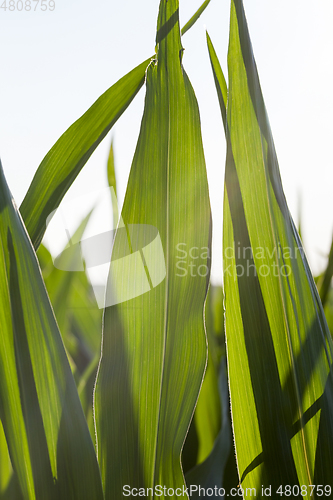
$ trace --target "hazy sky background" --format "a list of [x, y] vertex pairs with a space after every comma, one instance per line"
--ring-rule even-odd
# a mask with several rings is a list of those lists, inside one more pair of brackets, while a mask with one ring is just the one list
[[[18, 12], [0, 9], [0, 154], [7, 180], [16, 202], [20, 204], [41, 160], [64, 131], [112, 84], [154, 52], [158, 0], [122, 1], [55, 0], [55, 11]], [[313, 270], [317, 273], [323, 266], [331, 243], [333, 224], [333, 160], [332, 156], [333, 76], [333, 0], [249, 0], [244, 2], [265, 101], [275, 141], [285, 191], [290, 210], [297, 224], [300, 200], [305, 247]], [[183, 62], [199, 101], [213, 215], [213, 281], [221, 282], [222, 270], [222, 205], [225, 151], [224, 134], [205, 39], [205, 26], [209, 32], [226, 75], [230, 0], [213, 0], [194, 28], [182, 38], [185, 51]], [[113, 129], [120, 204], [122, 203], [140, 125], [145, 90], [143, 89]], [[66, 196], [67, 202], [83, 194], [96, 199], [96, 191], [106, 186], [106, 163], [111, 138], [109, 134], [89, 161]], [[180, 16], [182, 26], [199, 6], [202, 0], [180, 0]], [[49, 226], [46, 242], [56, 254], [65, 242], [65, 236], [54, 231]], [[88, 233], [93, 234], [108, 218], [105, 208], [95, 215]], [[68, 223], [71, 228], [89, 211], [90, 202], [83, 201], [80, 212]]]

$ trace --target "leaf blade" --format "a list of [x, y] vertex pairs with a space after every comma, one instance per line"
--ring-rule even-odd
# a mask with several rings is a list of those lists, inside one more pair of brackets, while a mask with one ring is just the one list
[[[133, 487], [152, 487], [163, 484], [182, 488], [184, 481], [180, 464], [180, 453], [197, 397], [206, 361], [206, 345], [203, 322], [203, 309], [209, 274], [209, 255], [196, 261], [207, 269], [207, 276], [176, 277], [177, 243], [184, 243], [186, 247], [210, 247], [210, 212], [207, 182], [199, 122], [198, 108], [193, 90], [181, 66], [179, 55], [181, 48], [178, 15], [178, 0], [161, 1], [157, 34], [158, 62], [148, 68], [145, 108], [140, 134], [128, 184], [122, 216], [128, 230], [118, 228], [113, 249], [111, 265], [118, 260], [123, 262], [119, 271], [111, 272], [113, 288], [116, 293], [126, 287], [128, 271], [124, 261], [124, 253], [131, 257], [140, 246], [140, 234], [135, 234], [134, 224], [156, 229], [164, 252], [165, 260], [161, 265], [160, 254], [155, 250], [147, 251], [145, 258], [151, 276], [161, 275], [161, 266], [165, 265], [166, 279], [145, 293], [106, 309], [104, 321], [103, 349], [95, 393], [96, 422], [98, 441], [98, 453], [106, 498], [119, 497], [123, 484], [129, 484]], [[119, 438], [124, 434], [132, 451], [125, 454]], [[130, 280], [140, 282], [140, 278], [134, 273]], [[177, 372], [179, 365], [183, 367], [181, 378]], [[128, 233], [132, 239], [129, 246]]]
[[[258, 487], [262, 484], [277, 489], [279, 485], [312, 484], [318, 477], [329, 482], [329, 469], [333, 460], [328, 448], [333, 436], [333, 429], [328, 423], [332, 398], [332, 378], [330, 368], [332, 360], [332, 343], [317, 292], [296, 230], [288, 209], [283, 191], [276, 154], [258, 77], [242, 1], [233, 0], [231, 6], [230, 42], [228, 58], [229, 74], [229, 91], [227, 125], [227, 153], [224, 207], [224, 253], [224, 260], [227, 346], [233, 420], [239, 473], [244, 487]], [[244, 445], [244, 439], [250, 435], [251, 439]], [[323, 427], [326, 433], [326, 443], [323, 438]], [[240, 374], [240, 359], [243, 368]]]
[[141, 88], [144, 83], [146, 68], [151, 60], [147, 59], [112, 86], [73, 124], [69, 128], [59, 139], [47, 154], [37, 170], [26, 195], [20, 207], [20, 211], [35, 249], [37, 249], [42, 239], [46, 229], [46, 221], [53, 211], [57, 209], [64, 195], [88, 159], [121, 115], [127, 108]]
[[203, 3], [190, 19], [184, 26], [181, 30], [181, 35], [183, 36], [196, 22], [208, 6], [211, 0], [205, 0]]
[[0, 398], [0, 413], [12, 463], [24, 498], [30, 499], [43, 498], [55, 499], [62, 495], [74, 499], [77, 495], [83, 498], [103, 498], [98, 467], [94, 449], [84, 417], [66, 355], [40, 272], [37, 259], [19, 213], [12, 199], [0, 165], [0, 234], [1, 238], [0, 259], [1, 283], [0, 287], [1, 301], [7, 307], [1, 307], [2, 333], [0, 345], [1, 369]]
[[193, 492], [191, 496], [195, 499], [199, 499], [201, 496], [200, 487], [206, 490], [211, 489], [215, 492], [211, 497], [215, 500], [222, 496], [216, 492], [222, 488], [224, 474], [229, 456], [232, 452], [232, 441], [229, 412], [229, 402], [228, 387], [226, 367], [226, 359], [222, 358], [219, 371], [219, 380], [220, 408], [222, 425], [216, 437], [212, 451], [205, 459], [202, 463], [200, 463], [186, 474], [186, 481], [188, 488], [195, 485], [198, 489]]
[[214, 80], [218, 96], [220, 108], [222, 116], [223, 124], [226, 132], [226, 121], [227, 119], [226, 114], [228, 95], [227, 86], [225, 78], [219, 61], [215, 50], [208, 32], [206, 32], [207, 45], [214, 78]]

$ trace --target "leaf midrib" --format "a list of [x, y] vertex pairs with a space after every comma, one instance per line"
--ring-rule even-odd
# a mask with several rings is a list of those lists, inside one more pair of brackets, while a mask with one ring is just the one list
[[156, 482], [157, 470], [156, 472], [157, 458], [157, 453], [159, 441], [159, 434], [161, 415], [161, 409], [163, 385], [165, 366], [166, 349], [167, 341], [169, 298], [169, 268], [170, 250], [169, 246], [170, 242], [169, 226], [170, 218], [170, 202], [169, 198], [170, 194], [170, 149], [171, 127], [171, 109], [170, 105], [169, 82], [168, 68], [166, 64], [167, 79], [166, 77], [168, 97], [168, 118], [167, 167], [167, 180], [166, 209], [166, 276], [165, 293], [164, 316], [164, 327], [163, 332], [164, 338], [161, 368], [161, 378], [159, 400], [157, 414], [158, 418], [157, 419], [156, 438], [155, 445], [153, 467], [153, 473], [152, 482], [154, 491]]

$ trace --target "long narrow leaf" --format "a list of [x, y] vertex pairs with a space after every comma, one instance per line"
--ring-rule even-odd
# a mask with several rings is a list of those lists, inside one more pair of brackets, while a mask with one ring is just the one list
[[243, 488], [256, 488], [256, 498], [263, 498], [261, 486], [272, 489], [272, 496], [276, 497], [279, 487], [295, 486], [293, 498], [310, 498], [310, 488], [300, 491], [303, 485], [329, 485], [332, 481], [333, 453], [333, 420], [332, 343], [318, 295], [296, 230], [287, 206], [281, 182], [277, 158], [260, 86], [243, 7], [242, 0], [231, 0], [230, 38], [228, 59], [229, 79], [229, 93], [227, 111], [227, 152], [224, 209], [224, 277], [226, 304], [226, 332], [233, 424], [239, 473]]
[[[83, 266], [81, 250], [79, 243], [90, 219], [92, 212], [91, 210], [81, 222], [75, 231], [70, 241], [59, 255], [56, 257], [55, 262], [56, 268], [53, 264], [51, 271], [46, 274], [44, 281], [66, 349], [80, 372], [83, 372], [96, 353], [94, 352], [89, 352], [89, 347], [85, 345], [85, 349], [80, 349], [79, 343], [81, 339], [74, 335], [73, 328], [73, 315], [82, 311], [85, 316], [91, 311], [73, 309], [73, 299], [78, 297], [76, 295], [77, 288], [85, 277]], [[90, 336], [97, 334], [92, 329]], [[82, 266], [82, 271], [73, 271], [73, 269], [80, 269]]]
[[216, 52], [213, 45], [208, 33], [207, 31], [206, 35], [208, 50], [214, 78], [214, 80], [218, 96], [220, 108], [222, 116], [224, 128], [226, 129], [226, 119], [227, 97], [228, 97], [227, 90], [227, 86], [225, 78], [219, 61], [217, 57]]
[[[35, 250], [39, 247], [45, 232], [47, 219], [58, 207], [62, 199], [77, 176], [94, 151], [129, 105], [142, 87], [145, 79], [145, 73], [152, 56], [122, 78], [102, 95], [97, 100], [59, 139], [47, 154], [38, 168], [26, 195], [20, 207], [20, 211]], [[208, 5], [211, 0], [206, 0], [183, 28], [182, 34], [186, 33], [194, 24]]]
[[0, 164], [0, 295], [1, 299], [0, 318], [1, 329], [0, 352], [0, 414], [12, 462], [24, 500], [57, 499], [103, 499], [99, 471], [94, 449], [84, 417], [74, 382], [59, 332], [40, 272], [36, 256], [21, 218], [9, 191]]
[[327, 266], [325, 271], [319, 280], [318, 285], [317, 284], [320, 297], [323, 307], [325, 307], [328, 297], [331, 286], [332, 279], [333, 275], [333, 239], [331, 245], [331, 246], [329, 254]]
[[190, 19], [184, 26], [181, 30], [181, 35], [183, 36], [196, 22], [208, 6], [211, 0], [205, 0], [203, 3], [195, 13]]
[[[185, 485], [180, 463], [181, 450], [198, 395], [206, 361], [206, 344], [203, 320], [203, 309], [210, 269], [210, 208], [197, 102], [192, 88], [180, 60], [181, 48], [177, 0], [162, 0], [160, 4], [157, 38], [157, 62], [150, 65], [147, 71], [147, 90], [142, 125], [129, 179], [122, 216], [126, 228], [118, 228], [113, 249], [110, 274], [110, 284], [118, 301], [117, 307], [110, 306], [105, 310], [102, 356], [95, 394], [95, 404], [98, 444], [98, 455], [106, 499], [121, 498], [124, 486], [151, 488], [161, 485], [182, 489]], [[194, 268], [189, 267], [193, 261], [188, 252], [196, 251]], [[106, 302], [108, 306], [112, 298], [107, 292]], [[134, 283], [136, 287], [136, 298], [132, 295]], [[150, 491], [149, 498], [158, 497]], [[186, 250], [186, 257], [179, 249]], [[163, 494], [158, 498], [168, 498]]]
[[0, 500], [8, 486], [11, 477], [13, 472], [9, 455], [6, 441], [2, 425], [0, 420]]
[[143, 85], [145, 77], [145, 72], [150, 60], [148, 59], [122, 78], [101, 96], [82, 117], [77, 120], [60, 138], [45, 157], [37, 170], [27, 193], [20, 207], [20, 211], [35, 249], [37, 249], [42, 239], [46, 229], [46, 220], [51, 213], [57, 209], [63, 197], [91, 155], [118, 119], [127, 108]]
[[108, 160], [107, 167], [107, 171], [108, 185], [114, 189], [115, 196], [111, 196], [112, 207], [113, 219], [113, 230], [116, 229], [119, 217], [118, 211], [117, 194], [117, 188], [115, 168], [113, 141], [111, 143]]
[[207, 297], [205, 305], [205, 322], [208, 344], [208, 357], [207, 366], [204, 379], [195, 411], [194, 418], [195, 425], [198, 437], [198, 463], [203, 462], [208, 456], [212, 450], [217, 436], [219, 433], [221, 425], [221, 410], [218, 377], [221, 355], [218, 340], [215, 334], [215, 315], [216, 311], [214, 301], [216, 292], [215, 288], [211, 284]]
[[232, 438], [230, 425], [229, 404], [228, 386], [226, 368], [226, 361], [225, 357], [221, 361], [218, 384], [219, 384], [220, 403], [222, 424], [211, 452], [207, 458], [193, 469], [186, 475], [186, 482], [191, 491], [191, 498], [198, 499], [202, 498], [202, 490], [212, 490], [214, 494], [208, 496], [215, 500], [221, 498], [222, 487], [224, 472], [232, 447]]
[[212, 449], [221, 425], [220, 404], [218, 385], [218, 379], [211, 353], [209, 348], [208, 353], [208, 362], [204, 380], [200, 392], [200, 394], [196, 408], [194, 418], [199, 440], [198, 461], [199, 463], [204, 461], [210, 453]]

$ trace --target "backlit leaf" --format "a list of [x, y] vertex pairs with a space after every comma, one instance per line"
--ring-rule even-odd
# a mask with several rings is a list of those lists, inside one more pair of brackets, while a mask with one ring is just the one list
[[[227, 155], [225, 181], [223, 249], [227, 348], [233, 424], [239, 473], [243, 488], [257, 488], [257, 498], [262, 498], [261, 485], [272, 488], [273, 497], [279, 486], [331, 484], [333, 460], [333, 418], [332, 343], [318, 294], [284, 196], [275, 149], [263, 99], [242, 2], [233, 0], [231, 4], [230, 38], [228, 60], [229, 86], [227, 113]], [[293, 498], [302, 498], [296, 489]], [[311, 498], [309, 488], [303, 498]]]
[[91, 155], [115, 123], [132, 101], [144, 83], [146, 69], [151, 59], [148, 59], [122, 78], [105, 92], [59, 139], [47, 154], [37, 170], [27, 193], [20, 207], [20, 211], [35, 249], [39, 246], [45, 232], [47, 219], [53, 211], [57, 209], [63, 197]]
[[0, 414], [11, 459], [24, 499], [35, 500], [46, 499], [55, 500], [61, 498], [90, 500], [103, 498], [99, 471], [94, 448], [87, 426], [61, 338], [45, 288], [36, 256], [21, 218], [9, 191], [0, 164], [0, 296], [1, 300], [0, 317], [1, 330], [0, 351]]
[[[206, 361], [206, 343], [203, 320], [203, 310], [210, 270], [210, 208], [197, 102], [192, 88], [181, 63], [181, 48], [177, 0], [162, 0], [160, 4], [157, 38], [157, 60], [150, 65], [147, 71], [147, 88], [143, 120], [127, 188], [122, 215], [124, 227], [118, 227], [113, 250], [109, 277], [114, 297], [107, 292], [104, 325], [102, 358], [95, 393], [95, 404], [98, 444], [98, 455], [106, 499], [121, 498], [123, 486], [152, 488], [156, 485], [167, 485], [171, 488], [181, 488], [185, 485], [180, 463], [180, 453], [199, 392]], [[189, 250], [201, 248], [193, 269]]]

